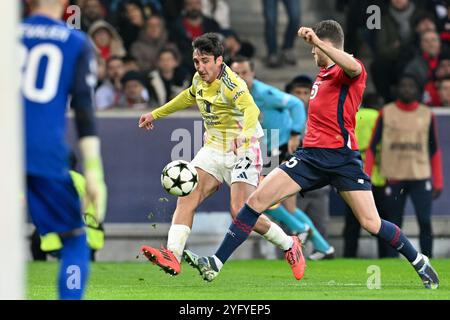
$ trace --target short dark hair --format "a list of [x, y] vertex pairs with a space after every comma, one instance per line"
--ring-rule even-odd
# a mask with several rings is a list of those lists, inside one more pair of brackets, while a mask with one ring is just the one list
[[127, 55], [123, 57], [122, 60], [125, 64], [128, 63], [133, 62], [137, 63], [137, 59], [134, 57], [130, 55]]
[[218, 35], [219, 34], [213, 33], [206, 33], [201, 36], [195, 39], [192, 43], [193, 50], [197, 50], [203, 54], [213, 55], [216, 60], [219, 56], [223, 56], [224, 52], [224, 48], [221, 40]]
[[311, 89], [313, 84], [312, 80], [309, 76], [305, 75], [299, 75], [294, 78], [288, 83], [286, 84], [285, 88], [285, 92], [289, 93], [293, 91], [293, 89], [297, 88], [298, 87]]
[[427, 12], [421, 12], [417, 14], [417, 15], [412, 21], [412, 25], [414, 29], [416, 28], [418, 24], [425, 20], [429, 20], [436, 24], [436, 23], [435, 19], [433, 15]]
[[238, 55], [232, 60], [231, 64], [236, 63], [241, 63], [248, 62], [250, 67], [251, 71], [254, 71], [255, 69], [255, 65], [253, 60], [248, 57], [242, 56], [243, 55]]
[[134, 71], [127, 71], [129, 72], [125, 73], [121, 80], [121, 83], [124, 87], [128, 81], [137, 81], [143, 85], [145, 88], [145, 80], [143, 76], [140, 72]]
[[335, 47], [339, 48], [343, 48], [344, 44], [344, 34], [343, 30], [341, 26], [337, 21], [333, 20], [323, 20], [316, 25], [313, 29], [316, 34], [321, 40], [326, 39], [332, 42]]
[[167, 53], [171, 53], [176, 61], [180, 62], [180, 54], [177, 49], [171, 46], [166, 46], [164, 47], [158, 51], [157, 55], [158, 59], [160, 58], [162, 54]]
[[117, 60], [121, 60], [119, 61], [123, 62], [123, 58], [121, 56], [115, 55], [113, 55], [109, 57], [106, 62], [106, 65], [109, 65], [112, 61]]

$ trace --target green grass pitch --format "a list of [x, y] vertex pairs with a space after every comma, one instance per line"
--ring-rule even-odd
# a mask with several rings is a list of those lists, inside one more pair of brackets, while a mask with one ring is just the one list
[[[170, 300], [227, 300], [232, 299], [269, 300], [354, 299], [413, 299], [418, 300], [441, 299], [450, 300], [450, 259], [433, 259], [433, 265], [439, 274], [441, 282], [440, 288], [436, 290], [428, 290], [424, 288], [419, 278], [411, 266], [404, 260], [397, 259], [367, 260], [358, 259], [352, 260], [337, 259], [329, 261], [308, 261], [305, 276], [301, 281], [296, 281], [291, 274], [289, 266], [282, 260], [263, 260], [229, 261], [217, 279], [210, 283], [203, 281], [195, 270], [184, 262], [181, 274], [175, 277], [171, 277], [149, 262], [141, 260], [136, 262], [122, 263], [109, 263], [99, 262], [92, 264], [91, 273], [86, 299], [147, 299]], [[28, 264], [27, 299], [56, 299], [55, 283], [57, 268], [57, 262], [32, 262]], [[381, 289], [369, 289], [367, 285], [368, 279], [372, 274], [367, 268], [373, 265], [380, 267]]]

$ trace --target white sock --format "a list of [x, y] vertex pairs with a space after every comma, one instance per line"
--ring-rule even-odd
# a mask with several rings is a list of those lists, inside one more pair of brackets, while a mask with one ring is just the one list
[[212, 257], [214, 260], [218, 269], [219, 272], [223, 266], [223, 264], [221, 260], [215, 255], [212, 256]]
[[167, 248], [172, 251], [176, 258], [181, 264], [181, 259], [186, 242], [191, 230], [188, 226], [180, 224], [173, 224], [170, 228], [168, 233]]
[[289, 236], [276, 224], [272, 222], [271, 221], [271, 225], [268, 231], [263, 236], [264, 238], [275, 245], [281, 249], [285, 251], [291, 248], [293, 244], [293, 240], [291, 236]]

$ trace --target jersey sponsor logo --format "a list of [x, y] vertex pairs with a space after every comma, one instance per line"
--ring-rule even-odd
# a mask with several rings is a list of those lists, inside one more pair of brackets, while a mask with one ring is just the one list
[[390, 145], [390, 150], [397, 151], [415, 151], [419, 152], [423, 150], [423, 147], [421, 143], [419, 142], [420, 143], [404, 142], [406, 143], [399, 142], [395, 142]]
[[197, 93], [200, 97], [203, 97], [203, 92], [201, 88]]
[[239, 97], [245, 93], [245, 90], [244, 92], [243, 90], [238, 92], [234, 95], [233, 100], [234, 101], [236, 101]]

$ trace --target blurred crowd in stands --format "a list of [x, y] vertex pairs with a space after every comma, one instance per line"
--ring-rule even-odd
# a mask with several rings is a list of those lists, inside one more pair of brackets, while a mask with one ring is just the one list
[[[81, 7], [81, 29], [89, 35], [97, 52], [99, 82], [95, 95], [97, 109], [102, 110], [114, 108], [127, 109], [144, 109], [159, 106], [167, 102], [189, 85], [195, 70], [193, 65], [191, 43], [197, 37], [208, 32], [221, 33], [226, 50], [225, 61], [229, 63], [237, 54], [252, 57], [254, 53], [254, 47], [249, 43], [241, 40], [236, 32], [230, 28], [230, 9], [226, 1], [219, 0], [75, 0], [70, 3]], [[24, 6], [24, 15], [27, 15], [27, 6]]]
[[[396, 98], [395, 88], [403, 72], [413, 74], [424, 89], [422, 102], [432, 107], [449, 106], [450, 88], [450, 9], [450, 1], [442, 0], [338, 0], [338, 4], [346, 13], [346, 50], [358, 56], [364, 45], [369, 48], [369, 53], [372, 59], [369, 72], [377, 93], [388, 103]], [[367, 27], [367, 7], [374, 4], [381, 8], [381, 28], [372, 30]]]
[[[237, 30], [233, 30], [230, 21], [230, 6], [226, 0], [72, 0], [71, 4], [81, 7], [81, 29], [89, 35], [97, 51], [99, 67], [99, 83], [96, 94], [97, 110], [113, 108], [132, 108], [139, 109], [156, 107], [168, 101], [189, 85], [193, 72], [191, 41], [205, 32], [216, 32], [221, 34], [226, 51], [224, 61], [228, 64], [238, 55], [252, 58], [255, 54], [255, 47], [248, 41], [242, 40]], [[369, 81], [373, 82], [376, 91], [387, 103], [395, 99], [395, 87], [402, 72], [411, 73], [419, 80], [424, 89], [422, 102], [432, 107], [450, 106], [450, 1], [443, 0], [336, 0], [337, 12], [345, 12], [346, 50], [358, 57], [364, 48], [368, 49], [370, 64], [366, 65], [369, 72]], [[295, 65], [299, 56], [294, 49], [301, 14], [301, 0], [262, 0], [264, 20], [263, 37], [267, 48], [265, 64], [268, 68], [278, 68], [284, 65]], [[277, 27], [278, 15], [284, 13], [278, 9], [278, 2], [285, 4], [288, 20], [280, 51], [277, 46]], [[381, 8], [381, 26], [380, 30], [367, 28], [367, 7], [374, 4]]]

